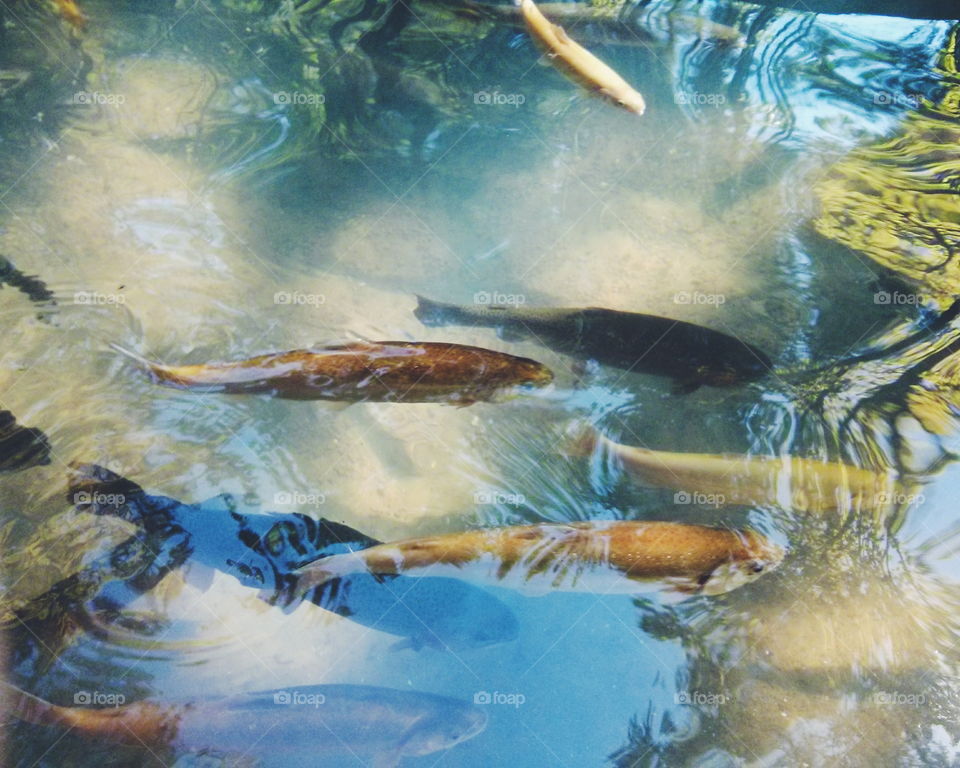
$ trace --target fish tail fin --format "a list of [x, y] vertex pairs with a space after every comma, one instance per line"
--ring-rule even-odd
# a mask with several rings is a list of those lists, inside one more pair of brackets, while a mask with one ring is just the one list
[[566, 431], [560, 446], [560, 452], [569, 456], [583, 457], [592, 455], [604, 438], [592, 423], [584, 421], [576, 421]]
[[325, 559], [309, 565], [295, 571], [296, 580], [294, 589], [297, 594], [302, 595], [327, 583], [339, 577], [335, 566], [328, 566], [325, 561], [332, 558]]
[[9, 683], [3, 682], [0, 686], [0, 708], [11, 713], [18, 719], [34, 725], [51, 725], [60, 723], [63, 719], [61, 708], [34, 695], [26, 692]]
[[147, 369], [152, 370], [156, 365], [154, 362], [139, 354], [114, 342], [108, 342], [108, 346], [117, 352], [129, 358]]
[[433, 301], [418, 294], [416, 296], [418, 303], [414, 313], [418, 320], [424, 325], [430, 327], [436, 327], [448, 325], [453, 322], [459, 309], [456, 305]]
[[129, 511], [128, 505], [138, 496], [143, 495], [143, 489], [137, 484], [121, 476], [102, 466], [74, 461], [68, 465], [67, 482], [67, 501], [79, 509], [101, 515], [108, 515], [126, 518]]
[[167, 367], [159, 363], [153, 361], [140, 354], [113, 342], [108, 342], [109, 347], [135, 362], [146, 370], [155, 381], [164, 381], [168, 378], [167, 374]]
[[328, 561], [336, 562], [337, 555], [322, 558], [293, 571], [288, 577], [285, 584], [279, 585], [275, 588], [265, 588], [259, 591], [258, 595], [260, 599], [271, 605], [278, 605], [282, 607], [288, 612], [294, 610], [309, 593], [335, 579], [340, 577], [335, 565], [327, 566]]

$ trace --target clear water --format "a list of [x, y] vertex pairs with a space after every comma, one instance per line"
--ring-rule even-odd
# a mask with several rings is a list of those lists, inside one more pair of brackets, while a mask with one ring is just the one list
[[[586, 96], [548, 67], [519, 26], [423, 1], [384, 22], [385, 6], [346, 2], [110, 3], [84, 3], [88, 25], [77, 31], [42, 3], [0, 5], [0, 253], [56, 291], [58, 306], [44, 317], [15, 289], [0, 290], [0, 406], [48, 434], [54, 451], [51, 464], [4, 475], [0, 489], [8, 635], [37, 653], [10, 670], [11, 681], [53, 701], [70, 704], [79, 690], [123, 694], [127, 700], [212, 696], [329, 683], [379, 685], [481, 701], [491, 720], [479, 737], [403, 765], [636, 766], [957, 765], [960, 761], [957, 673], [958, 539], [955, 407], [937, 433], [908, 410], [897, 378], [923, 358], [920, 343], [857, 365], [851, 357], [914, 335], [947, 304], [898, 280], [863, 252], [815, 233], [819, 181], [850, 152], [898, 133], [910, 111], [944, 112], [955, 84], [939, 63], [952, 23], [861, 15], [819, 15], [721, 2], [653, 2], [623, 9], [624, 26], [572, 20], [567, 28], [643, 91], [649, 112], [639, 119]], [[224, 573], [176, 572], [129, 604], [104, 632], [79, 631], [60, 649], [18, 630], [8, 611], [106, 553], [130, 532], [118, 521], [77, 513], [65, 499], [65, 465], [76, 460], [104, 465], [154, 492], [193, 503], [230, 492], [245, 510], [326, 516], [384, 540], [490, 524], [622, 518], [754, 526], [790, 549], [780, 570], [728, 595], [669, 604], [626, 597], [557, 594], [534, 598], [493, 590], [521, 620], [517, 641], [474, 651], [393, 650], [397, 638], [305, 606], [285, 614]], [[352, 405], [204, 396], [160, 388], [105, 345], [113, 341], [165, 362], [199, 362], [354, 338], [453, 341], [534, 357], [558, 373], [548, 395], [460, 409], [434, 405]], [[677, 317], [737, 335], [771, 354], [777, 370], [761, 382], [676, 396], [664, 380], [601, 368], [583, 383], [565, 358], [531, 342], [508, 342], [481, 328], [424, 328], [413, 315], [416, 293], [463, 304], [500, 294], [532, 306], [600, 306]], [[889, 520], [676, 504], [673, 490], [640, 487], [614, 465], [564, 456], [556, 447], [570, 421], [584, 417], [623, 442], [666, 450], [813, 456], [908, 473], [914, 492]], [[6, 761], [17, 766], [236, 764], [233, 757], [146, 753], [10, 720]], [[294, 751], [264, 764], [316, 765], [306, 742]], [[955, 167], [955, 149], [945, 139], [944, 168]], [[929, 338], [952, 340], [950, 322]]]

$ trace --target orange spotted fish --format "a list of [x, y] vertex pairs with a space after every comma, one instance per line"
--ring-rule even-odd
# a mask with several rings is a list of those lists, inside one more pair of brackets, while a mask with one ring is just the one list
[[298, 579], [295, 588], [300, 594], [333, 579], [359, 574], [390, 575], [397, 574], [453, 577], [535, 593], [562, 591], [632, 594], [664, 588], [685, 594], [718, 594], [734, 589], [779, 565], [784, 552], [758, 533], [667, 522], [601, 521], [502, 527], [405, 540], [323, 558], [294, 571]]
[[147, 368], [156, 382], [177, 388], [207, 392], [238, 394], [267, 394], [278, 398], [356, 402], [446, 403], [464, 406], [480, 401], [491, 401], [516, 392], [547, 385], [553, 378], [552, 371], [536, 361], [477, 347], [449, 343], [385, 341], [381, 342], [360, 342], [262, 355], [240, 361], [178, 366], [154, 363], [116, 345], [111, 347], [136, 360]]

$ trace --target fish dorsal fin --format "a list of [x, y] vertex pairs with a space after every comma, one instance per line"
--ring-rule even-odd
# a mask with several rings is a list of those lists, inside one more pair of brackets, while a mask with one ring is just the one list
[[206, 512], [231, 514], [237, 511], [237, 504], [235, 499], [232, 494], [225, 492], [212, 497], [194, 505], [196, 509]]
[[553, 27], [554, 32], [558, 40], [562, 44], [570, 44], [573, 42], [566, 32], [562, 26], [554, 24]]
[[403, 755], [398, 751], [391, 752], [382, 752], [375, 756], [371, 764], [371, 768], [397, 768]]

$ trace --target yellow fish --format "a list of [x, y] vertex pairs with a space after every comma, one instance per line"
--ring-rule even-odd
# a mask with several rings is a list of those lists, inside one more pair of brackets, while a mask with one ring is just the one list
[[896, 475], [871, 471], [843, 463], [791, 457], [706, 454], [659, 451], [620, 444], [608, 439], [591, 426], [576, 426], [570, 435], [564, 450], [573, 455], [588, 455], [599, 449], [607, 452], [618, 460], [627, 472], [644, 483], [657, 487], [673, 488], [688, 494], [703, 494], [712, 502], [720, 504], [753, 505], [773, 505], [802, 512], [822, 512], [842, 510], [874, 510], [892, 506], [901, 494]]
[[550, 22], [532, 0], [520, 0], [519, 7], [530, 34], [546, 52], [551, 61], [562, 73], [585, 88], [617, 106], [637, 115], [643, 115], [646, 106], [642, 95], [634, 89], [616, 72], [593, 54], [571, 39], [563, 28]]

